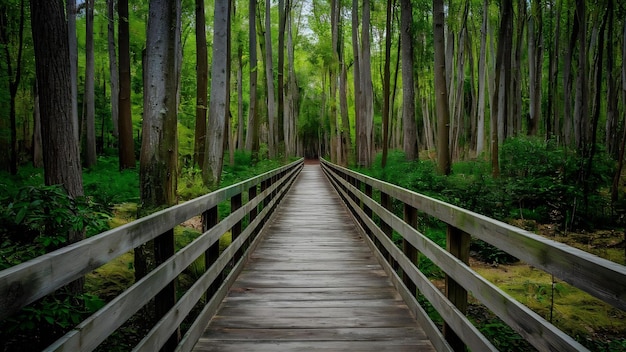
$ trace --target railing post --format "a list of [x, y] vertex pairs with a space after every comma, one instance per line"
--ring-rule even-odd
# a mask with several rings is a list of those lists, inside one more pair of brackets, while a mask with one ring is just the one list
[[[231, 197], [231, 214], [238, 210], [242, 205], [242, 195], [243, 194], [239, 193]], [[231, 229], [231, 242], [234, 242], [241, 233], [242, 231], [242, 221], [240, 220], [235, 223]], [[241, 257], [243, 253], [243, 248], [241, 248], [235, 253], [233, 264], [237, 262]]]
[[[448, 224], [446, 246], [448, 251], [454, 256], [467, 265], [469, 262], [469, 252], [471, 236]], [[466, 314], [468, 302], [468, 291], [446, 274], [445, 282], [446, 292], [447, 298], [462, 312]], [[456, 351], [465, 351], [466, 348], [463, 342], [455, 332], [445, 323], [443, 332], [446, 339], [452, 348]]]
[[[202, 213], [202, 229], [203, 233], [209, 230], [219, 222], [219, 217], [218, 208], [219, 207], [215, 206]], [[205, 271], [208, 271], [213, 264], [215, 263], [219, 256], [219, 240], [218, 240], [205, 251]], [[219, 287], [221, 283], [221, 278], [217, 279], [209, 288], [206, 293], [205, 300], [208, 303]]]
[[[257, 193], [258, 185], [255, 184], [248, 189], [248, 200], [249, 202], [253, 200], [257, 195]], [[258, 205], [256, 206], [250, 210], [249, 215], [249, 219], [248, 224], [252, 223], [256, 218], [258, 214]], [[248, 246], [250, 242], [255, 236], [256, 230], [256, 229], [255, 230], [253, 235], [252, 235], [248, 241]]]
[[[380, 194], [381, 198], [381, 206], [385, 209], [392, 213], [393, 213], [392, 198], [388, 194], [381, 190]], [[384, 234], [393, 242], [393, 231], [392, 227], [388, 224], [381, 218], [380, 221], [381, 225], [380, 227]], [[386, 249], [381, 244], [380, 249], [381, 251], [386, 254], [387, 260], [394, 269], [397, 270], [397, 263]]]
[[[174, 231], [172, 228], [154, 239], [155, 262], [155, 266], [158, 266], [164, 262], [175, 253]], [[156, 320], [158, 320], [164, 316], [176, 303], [176, 280], [171, 280], [155, 297], [155, 310]], [[177, 329], [169, 338], [162, 348], [162, 351], [174, 351], [178, 343], [180, 336], [180, 331]]]
[[[418, 223], [417, 209], [410, 205], [405, 203], [404, 206], [404, 221], [413, 228], [417, 229]], [[417, 267], [419, 266], [419, 262], [418, 251], [405, 239], [403, 239], [403, 251], [406, 257]], [[417, 289], [415, 284], [406, 273], [403, 272], [403, 281], [408, 290], [415, 296], [417, 293]]]

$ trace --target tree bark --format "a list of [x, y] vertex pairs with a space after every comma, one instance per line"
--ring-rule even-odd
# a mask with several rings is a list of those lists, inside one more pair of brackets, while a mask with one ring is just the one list
[[362, 110], [359, 116], [360, 120], [358, 136], [359, 140], [359, 151], [358, 160], [359, 166], [369, 167], [372, 165], [374, 149], [373, 136], [373, 90], [371, 70], [370, 28], [370, 0], [363, 0], [362, 19], [362, 25], [360, 54], [360, 82], [361, 90], [360, 105], [362, 105]]
[[285, 132], [284, 134], [286, 150], [286, 156], [289, 157], [297, 155], [302, 155], [302, 153], [298, 154], [296, 144], [297, 133], [296, 133], [295, 122], [298, 116], [298, 95], [299, 95], [295, 71], [295, 61], [292, 22], [292, 13], [291, 6], [287, 5], [286, 15], [288, 19], [286, 24], [287, 28], [287, 46], [289, 81], [287, 88], [287, 93], [285, 117]]
[[390, 91], [390, 68], [391, 54], [392, 24], [392, 2], [387, 0], [386, 15], [386, 24], [385, 47], [385, 57], [383, 79], [383, 110], [382, 114], [383, 118], [383, 149], [381, 167], [385, 168], [387, 162], [387, 158], [389, 145], [389, 137]]
[[449, 119], [448, 96], [445, 72], [446, 65], [445, 54], [445, 44], [444, 25], [445, 21], [444, 12], [443, 0], [433, 0], [433, 25], [434, 47], [434, 71], [435, 97], [437, 117], [437, 169], [440, 174], [444, 175], [448, 175], [451, 170], [449, 147]]
[[66, 5], [67, 17], [68, 37], [69, 49], [70, 53], [69, 59], [71, 64], [70, 71], [70, 77], [72, 104], [72, 122], [74, 126], [74, 137], [78, 142], [80, 139], [80, 129], [78, 111], [78, 100], [77, 75], [78, 55], [76, 29], [76, 15], [77, 11], [76, 4], [76, 0], [67, 0]]
[[[39, 102], [41, 117], [41, 130], [44, 167], [44, 179], [46, 185], [62, 185], [70, 197], [74, 198], [84, 196], [78, 140], [68, 136], [75, 136], [72, 106], [69, 45], [67, 24], [62, 2], [45, 0], [31, 0], [31, 11], [32, 31], [35, 53], [37, 86], [41, 92]], [[81, 230], [68, 232], [68, 245], [84, 239], [84, 232]], [[70, 285], [70, 290], [76, 294], [82, 293], [84, 279], [79, 279]]]
[[205, 164], [203, 168], [203, 179], [205, 184], [213, 188], [219, 186], [223, 164], [224, 144], [226, 121], [229, 108], [227, 104], [229, 72], [227, 63], [229, 59], [228, 52], [228, 21], [230, 6], [229, 0], [215, 0], [213, 47], [213, 56], [211, 78], [211, 95], [209, 107], [209, 121], [206, 133], [207, 139], [207, 143], [205, 149], [206, 157]]
[[271, 1], [265, 0], [265, 30], [264, 34], [265, 38], [265, 68], [267, 91], [268, 126], [268, 144], [269, 158], [274, 160], [276, 149], [276, 125], [275, 127], [277, 113], [275, 92], [274, 88], [273, 67], [272, 47], [271, 28]]
[[8, 22], [6, 15], [7, 10], [4, 6], [0, 7], [0, 11], [5, 12], [0, 17], [0, 39], [4, 47], [5, 51], [10, 104], [9, 109], [10, 131], [10, 155], [9, 170], [12, 175], [17, 175], [19, 161], [18, 156], [17, 129], [16, 116], [16, 98], [21, 79], [22, 71], [23, 38], [24, 24], [24, 0], [20, 0], [20, 15], [18, 27], [18, 38], [15, 73], [13, 70], [13, 66], [11, 54], [9, 49], [10, 45]]
[[256, 16], [256, 0], [249, 0], [249, 46], [250, 84], [250, 98], [248, 120], [248, 125], [246, 139], [246, 149], [252, 152], [253, 160], [257, 160], [259, 151], [258, 132], [259, 121], [257, 114], [257, 67]]
[[113, 128], [112, 132], [114, 137], [119, 137], [119, 78], [118, 63], [116, 55], [115, 30], [115, 8], [114, 6], [115, 0], [107, 0], [107, 7], [108, 27], [107, 25], [108, 41], [109, 67], [111, 92], [110, 102], [111, 106], [111, 117]]
[[362, 107], [361, 100], [362, 102], [360, 63], [360, 47], [358, 35], [359, 22], [358, 11], [359, 7], [358, 4], [358, 0], [352, 0], [352, 12], [351, 16], [352, 28], [352, 42], [354, 62], [353, 67], [354, 94], [355, 132], [356, 136], [355, 141], [355, 148], [357, 156], [357, 162], [359, 167], [363, 161], [361, 159], [361, 144], [360, 140]]
[[84, 103], [85, 108], [84, 115], [86, 129], [84, 142], [85, 148], [85, 167], [93, 167], [97, 162], [95, 123], [95, 73], [94, 50], [93, 25], [94, 15], [94, 0], [85, 0], [86, 18], [86, 27], [85, 58], [86, 63], [85, 72], [85, 80]]
[[476, 134], [477, 132], [476, 141], [476, 154], [480, 155], [484, 149], [485, 137], [485, 111], [486, 99], [485, 95], [486, 81], [486, 70], [487, 66], [486, 59], [487, 31], [489, 0], [484, 0], [483, 5], [483, 11], [481, 31], [481, 40], [478, 67], [478, 112]]
[[543, 16], [540, 0], [533, 0], [531, 4], [531, 13], [528, 19], [528, 45], [529, 79], [529, 112], [528, 135], [537, 135], [540, 124], [541, 112], [541, 77], [543, 58], [543, 46], [542, 42], [543, 34], [543, 24], [542, 20]]
[[196, 38], [196, 83], [197, 87], [196, 96], [196, 115], [195, 124], [194, 157], [194, 162], [202, 170], [205, 159], [205, 152], [207, 124], [207, 104], [208, 74], [207, 43], [205, 25], [206, 27], [204, 0], [196, 0], [195, 4], [196, 26], [195, 30]]
[[131, 102], [131, 81], [130, 60], [129, 21], [128, 0], [118, 0], [118, 26], [119, 74], [119, 116], [118, 120], [119, 128], [119, 143], [118, 147], [119, 163], [120, 170], [136, 167], [134, 148]]

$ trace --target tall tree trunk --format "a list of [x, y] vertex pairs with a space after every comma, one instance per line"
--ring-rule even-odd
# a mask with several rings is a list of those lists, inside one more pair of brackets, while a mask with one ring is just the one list
[[229, 106], [227, 104], [229, 72], [227, 63], [230, 59], [228, 55], [228, 44], [229, 34], [228, 21], [230, 5], [229, 0], [217, 0], [215, 4], [213, 46], [213, 54], [211, 78], [211, 97], [209, 107], [209, 121], [206, 133], [207, 138], [207, 142], [205, 150], [206, 158], [203, 170], [203, 179], [205, 184], [215, 189], [220, 183], [223, 164], [224, 144], [226, 120], [228, 117]]
[[481, 40], [478, 67], [478, 107], [477, 126], [476, 131], [477, 135], [476, 140], [476, 154], [480, 155], [484, 148], [485, 138], [485, 112], [486, 98], [485, 94], [486, 82], [486, 72], [487, 65], [486, 61], [487, 37], [487, 25], [489, 18], [488, 16], [489, 0], [484, 0], [483, 5], [483, 11], [481, 31]]
[[[41, 115], [41, 130], [44, 167], [44, 179], [46, 185], [62, 185], [70, 197], [74, 198], [84, 196], [83, 189], [78, 139], [68, 137], [75, 136], [72, 106], [69, 46], [68, 37], [68, 30], [64, 12], [62, 2], [45, 0], [31, 0], [31, 12], [32, 32], [35, 54], [37, 84], [40, 92], [39, 104]], [[68, 245], [84, 239], [84, 230], [68, 232]], [[70, 285], [70, 290], [77, 295], [82, 293], [84, 280], [78, 279]]]
[[118, 123], [119, 115], [119, 78], [118, 63], [116, 55], [115, 28], [115, 8], [114, 6], [115, 0], [107, 0], [107, 17], [108, 19], [107, 24], [108, 44], [109, 64], [109, 68], [111, 91], [110, 103], [111, 105], [111, 117], [113, 128], [113, 135], [118, 138], [119, 134], [119, 127]]
[[[626, 149], [626, 126], [622, 128], [623, 133], [621, 139], [621, 144], [619, 150], [618, 160], [618, 164], [617, 169], [613, 178], [613, 181], [611, 189], [611, 200], [613, 204], [618, 201], [619, 189], [619, 185], [621, 177], [621, 173], [623, 168], [624, 157]], [[626, 104], [626, 65], [622, 65], [622, 69], [621, 73], [622, 77], [622, 100], [623, 104]], [[624, 21], [622, 35], [622, 58], [626, 58], [626, 21]], [[622, 125], [626, 124], [626, 112], [623, 110]]]
[[362, 19], [362, 24], [360, 66], [360, 78], [361, 92], [360, 103], [363, 109], [360, 115], [359, 132], [359, 154], [358, 161], [360, 166], [370, 167], [372, 165], [374, 149], [373, 132], [373, 90], [371, 70], [370, 28], [370, 0], [363, 0]]
[[355, 141], [355, 148], [357, 156], [357, 162], [360, 167], [364, 161], [361, 158], [361, 144], [360, 139], [361, 123], [363, 111], [361, 102], [362, 100], [360, 64], [360, 47], [358, 34], [359, 22], [358, 11], [359, 9], [358, 0], [352, 0], [351, 22], [352, 24], [352, 43], [354, 62], [353, 66], [354, 96], [355, 132], [356, 136]]
[[277, 114], [275, 92], [274, 88], [273, 67], [272, 47], [271, 28], [271, 1], [265, 0], [265, 30], [264, 34], [265, 38], [265, 68], [267, 91], [268, 126], [268, 144], [269, 158], [272, 159], [275, 157], [276, 149], [276, 118]]
[[389, 145], [389, 137], [390, 91], [390, 63], [392, 31], [392, 1], [387, 1], [386, 14], [385, 57], [383, 79], [383, 110], [382, 114], [383, 118], [383, 149], [381, 167], [385, 168], [387, 161], [387, 157]]
[[253, 160], [257, 161], [259, 149], [258, 134], [259, 119], [257, 115], [257, 44], [256, 39], [257, 35], [256, 28], [256, 0], [249, 0], [249, 45], [250, 85], [250, 98], [248, 120], [248, 126], [246, 138], [246, 149], [252, 152]]
[[298, 89], [295, 71], [295, 58], [294, 51], [291, 6], [287, 5], [286, 15], [288, 19], [286, 24], [287, 28], [287, 46], [289, 81], [287, 89], [287, 96], [285, 118], [285, 132], [284, 134], [286, 150], [286, 156], [289, 157], [296, 155], [302, 156], [303, 154], [297, 152], [296, 141], [297, 136], [296, 131], [295, 124], [298, 114]]
[[512, 51], [510, 91], [508, 98], [509, 113], [507, 113], [508, 120], [507, 122], [506, 137], [513, 137], [521, 134], [522, 124], [522, 84], [521, 59], [525, 26], [527, 14], [526, 0], [518, 0], [517, 4], [518, 14], [517, 12], [516, 30], [514, 43], [514, 47]]
[[243, 102], [243, 44], [244, 44], [241, 40], [238, 42], [237, 55], [238, 59], [237, 78], [237, 104], [238, 102], [237, 111], [238, 124], [237, 129], [237, 150], [243, 151], [245, 148], [245, 139], [244, 135], [245, 127], [244, 123]]
[[341, 164], [341, 144], [340, 140], [341, 136], [338, 132], [338, 118], [339, 120], [337, 105], [337, 84], [339, 61], [338, 45], [339, 41], [338, 37], [339, 9], [339, 0], [331, 0], [330, 12], [331, 30], [331, 37], [332, 59], [328, 67], [329, 85], [329, 109], [330, 143], [330, 156], [331, 162]]
[[136, 167], [134, 148], [131, 101], [131, 79], [130, 62], [129, 19], [128, 0], [118, 0], [118, 15], [119, 19], [118, 26], [119, 74], [119, 116], [118, 120], [119, 128], [119, 143], [118, 147], [119, 163], [120, 170]]
[[71, 64], [70, 71], [70, 77], [72, 105], [72, 119], [74, 127], [74, 137], [78, 142], [80, 139], [80, 132], [78, 110], [77, 66], [78, 64], [78, 55], [76, 29], [76, 15], [77, 11], [76, 4], [76, 0], [67, 0], [66, 5], [67, 16], [68, 38], [69, 50], [70, 54], [69, 59]]
[[342, 165], [346, 167], [349, 163], [349, 158], [351, 150], [349, 111], [347, 97], [347, 83], [348, 85], [347, 76], [347, 66], [345, 61], [343, 33], [343, 17], [341, 14], [342, 6], [340, 1], [339, 6], [339, 12], [338, 17], [339, 21], [338, 28], [338, 41], [339, 39], [338, 48], [340, 69], [339, 86], [340, 113], [342, 122], [341, 135], [341, 142], [342, 150], [341, 155]]
[[39, 99], [39, 95], [36, 81], [33, 88], [33, 100], [34, 104], [33, 109], [33, 142], [32, 146], [33, 156], [33, 167], [38, 168], [44, 167], [43, 154], [42, 144], [41, 125], [41, 117]]
[[12, 175], [17, 174], [19, 161], [18, 156], [17, 130], [16, 115], [16, 98], [21, 79], [22, 71], [23, 38], [24, 24], [24, 15], [25, 9], [24, 0], [20, 0], [20, 17], [18, 27], [18, 40], [15, 73], [13, 69], [12, 57], [9, 49], [10, 45], [8, 22], [6, 15], [8, 9], [3, 6], [0, 7], [0, 11], [4, 12], [0, 16], [0, 39], [4, 47], [6, 59], [7, 75], [10, 97], [9, 111], [10, 129], [10, 161], [9, 170]]
[[447, 175], [451, 172], [451, 168], [449, 146], [449, 119], [448, 96], [445, 72], [446, 63], [445, 52], [445, 40], [444, 27], [445, 21], [443, 0], [433, 0], [433, 25], [434, 47], [434, 75], [437, 121], [437, 169], [440, 174]]
[[196, 112], [195, 127], [194, 150], [194, 164], [198, 165], [202, 170], [205, 159], [205, 152], [207, 125], [207, 106], [208, 68], [206, 30], [205, 29], [206, 24], [205, 13], [204, 0], [195, 0], [195, 6], [196, 26], [195, 30], [196, 38], [196, 83], [197, 87], [196, 94]]
[[496, 97], [493, 101], [492, 107], [491, 130], [491, 151], [492, 175], [497, 178], [500, 174], [499, 161], [499, 141], [504, 138], [504, 133], [500, 136], [502, 130], [498, 126], [504, 122], [503, 114], [508, 110], [508, 95], [507, 93], [509, 85], [510, 70], [511, 60], [510, 56], [512, 25], [512, 5], [511, 0], [503, 0], [500, 6], [500, 15], [501, 21], [498, 36], [498, 44], [496, 58], [495, 73], [495, 82], [499, 87], [495, 93]]
[[542, 20], [543, 16], [540, 0], [532, 0], [531, 5], [531, 13], [528, 19], [528, 36], [529, 88], [529, 114], [528, 135], [537, 135], [540, 124], [539, 120], [541, 117], [541, 77], [543, 58], [543, 46], [542, 42], [543, 34], [543, 24]]
[[617, 79], [614, 72], [615, 66], [614, 46], [620, 47], [614, 38], [614, 4], [613, 0], [608, 0], [609, 15], [608, 24], [607, 65], [607, 106], [605, 132], [605, 142], [608, 154], [617, 158], [619, 149], [618, 146], [618, 118], [619, 112], [618, 108], [619, 92], [617, 88]]
[[86, 18], [86, 30], [85, 53], [86, 60], [85, 75], [85, 84], [84, 99], [85, 111], [84, 111], [86, 131], [85, 140], [85, 163], [86, 167], [93, 167], [97, 162], [96, 144], [95, 121], [95, 70], [93, 29], [94, 11], [94, 0], [85, 0]]
[[277, 134], [276, 139], [278, 143], [285, 142], [284, 137], [284, 70], [285, 62], [284, 64], [285, 42], [285, 27], [286, 15], [285, 13], [286, 9], [285, 0], [278, 0], [279, 23], [278, 40], [278, 53], [277, 92]]
[[576, 5], [575, 18], [579, 27], [577, 39], [579, 44], [578, 47], [578, 64], [575, 99], [574, 110], [574, 134], [577, 148], [581, 150], [585, 149], [589, 141], [587, 128], [589, 124], [588, 91], [588, 84], [587, 80], [588, 70], [587, 59], [588, 61], [586, 37], [587, 30], [586, 11], [585, 0], [576, 0]]
[[559, 1], [558, 7], [555, 15], [554, 12], [555, 3], [550, 3], [550, 17], [555, 18], [556, 26], [554, 31], [553, 40], [549, 53], [549, 67], [547, 103], [546, 134], [548, 139], [555, 137], [559, 144], [561, 140], [561, 126], [557, 103], [553, 100], [557, 93], [558, 65], [557, 58], [560, 46], [560, 21], [562, 5], [562, 1]]

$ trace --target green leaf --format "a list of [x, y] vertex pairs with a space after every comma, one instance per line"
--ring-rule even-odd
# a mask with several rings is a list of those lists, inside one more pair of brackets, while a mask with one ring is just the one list
[[26, 215], [28, 208], [24, 207], [22, 208], [21, 208], [17, 215], [15, 219], [16, 224], [20, 224]]

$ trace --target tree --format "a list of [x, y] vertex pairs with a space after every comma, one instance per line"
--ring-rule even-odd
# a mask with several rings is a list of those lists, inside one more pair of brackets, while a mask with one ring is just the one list
[[528, 134], [534, 135], [538, 134], [539, 120], [541, 116], [541, 71], [543, 59], [542, 41], [543, 31], [542, 12], [540, 0], [533, 0], [531, 4], [531, 13], [528, 19], [528, 39], [529, 73], [529, 96], [530, 100], [529, 119]]
[[213, 55], [211, 81], [211, 94], [209, 108], [209, 121], [206, 133], [207, 139], [205, 149], [206, 159], [202, 170], [203, 180], [206, 185], [213, 187], [219, 186], [223, 164], [224, 144], [226, 121], [228, 117], [229, 106], [228, 101], [228, 85], [229, 75], [228, 62], [230, 58], [228, 47], [228, 42], [230, 38], [228, 21], [230, 6], [230, 0], [217, 0], [215, 3], [213, 47]]
[[386, 166], [389, 143], [389, 136], [390, 94], [390, 64], [392, 28], [392, 2], [387, 0], [386, 15], [386, 24], [385, 47], [385, 57], [383, 79], [383, 97], [384, 101], [382, 114], [383, 118], [383, 151], [381, 165], [382, 169]]
[[109, 67], [111, 96], [110, 100], [111, 108], [111, 116], [113, 127], [113, 136], [119, 137], [119, 127], [118, 123], [119, 119], [119, 72], [118, 63], [116, 55], [115, 30], [115, 15], [114, 6], [115, 0], [107, 0], [107, 15], [108, 21], [107, 25], [108, 41]]
[[413, 74], [413, 35], [411, 26], [413, 22], [411, 0], [401, 0], [400, 4], [401, 8], [401, 29], [400, 34], [402, 62], [402, 92], [403, 96], [402, 100], [403, 144], [406, 160], [414, 160], [418, 158], [418, 152], [417, 129], [415, 119], [415, 98]]
[[207, 100], [208, 74], [207, 43], [205, 25], [206, 27], [204, 0], [195, 0], [195, 6], [196, 24], [195, 28], [196, 32], [196, 83], [197, 87], [196, 96], [196, 109], [194, 155], [194, 163], [202, 169], [204, 164], [205, 155], [207, 117]]
[[94, 166], [97, 161], [96, 145], [95, 126], [95, 75], [93, 29], [94, 12], [93, 9], [93, 0], [85, 0], [86, 18], [86, 31], [85, 54], [86, 61], [85, 74], [84, 108], [85, 144], [85, 165], [88, 167]]
[[265, 68], [267, 95], [268, 130], [268, 144], [269, 158], [273, 160], [276, 146], [276, 127], [275, 125], [277, 113], [276, 102], [274, 87], [273, 68], [271, 26], [271, 9], [270, 5], [271, 1], [267, 0], [265, 2], [265, 29], [264, 33], [265, 41]]
[[248, 126], [246, 138], [246, 149], [252, 152], [254, 161], [258, 158], [259, 145], [258, 138], [258, 133], [259, 119], [257, 115], [257, 67], [256, 14], [256, 0], [249, 0], [249, 57], [249, 71], [250, 77], [249, 81], [250, 87], [250, 96], [248, 122]]
[[74, 126], [74, 137], [78, 142], [80, 139], [80, 130], [78, 114], [78, 99], [77, 76], [78, 54], [76, 30], [76, 15], [77, 11], [76, 4], [76, 0], [67, 0], [66, 4], [69, 47], [70, 55], [69, 59], [71, 64], [70, 70], [71, 84], [72, 110], [72, 119]]
[[118, 0], [118, 14], [119, 20], [118, 24], [119, 76], [119, 114], [118, 118], [119, 134], [119, 143], [118, 147], [119, 163], [120, 170], [136, 167], [133, 136], [131, 102], [131, 78], [129, 21], [128, 0]]
[[449, 120], [448, 95], [446, 84], [446, 72], [444, 24], [445, 18], [443, 4], [443, 0], [433, 0], [433, 25], [434, 47], [434, 69], [435, 99], [437, 115], [437, 169], [440, 174], [447, 175], [451, 172], [451, 168], [449, 146]]
[[362, 108], [359, 114], [358, 147], [358, 154], [357, 158], [359, 166], [370, 167], [372, 163], [374, 149], [373, 140], [373, 92], [371, 68], [370, 33], [370, 0], [363, 0], [361, 37], [360, 54], [360, 66], [359, 70], [360, 74], [359, 81], [361, 94], [359, 102]]
[[18, 146], [17, 139], [16, 108], [16, 98], [21, 79], [22, 71], [23, 38], [24, 30], [24, 17], [25, 7], [24, 0], [20, 0], [19, 21], [17, 32], [17, 38], [18, 42], [17, 49], [17, 53], [15, 59], [15, 70], [13, 70], [13, 59], [10, 50], [10, 41], [8, 17], [8, 9], [6, 5], [0, 6], [0, 39], [5, 51], [5, 55], [7, 71], [7, 75], [10, 98], [9, 116], [10, 122], [10, 159], [9, 172], [14, 175], [17, 174], [18, 164]]
[[[72, 110], [72, 106], [69, 45], [67, 24], [65, 20], [65, 14], [61, 2], [45, 0], [31, 0], [31, 13], [32, 31], [35, 53], [37, 85], [40, 93], [39, 103], [41, 115], [41, 131], [44, 166], [44, 177], [46, 185], [52, 185], [61, 184], [71, 198], [83, 196], [83, 187], [78, 140], [67, 136], [75, 136]], [[68, 244], [84, 239], [84, 231], [69, 231], [68, 236]], [[70, 290], [77, 294], [82, 292], [83, 280], [79, 279], [70, 285]]]

